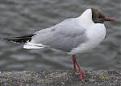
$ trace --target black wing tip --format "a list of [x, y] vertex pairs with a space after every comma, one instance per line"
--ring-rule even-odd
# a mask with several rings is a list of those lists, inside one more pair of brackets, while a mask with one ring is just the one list
[[5, 40], [16, 43], [26, 43], [27, 41], [31, 41], [31, 39], [34, 34], [30, 34], [28, 35], [20, 36], [8, 38], [2, 38]]

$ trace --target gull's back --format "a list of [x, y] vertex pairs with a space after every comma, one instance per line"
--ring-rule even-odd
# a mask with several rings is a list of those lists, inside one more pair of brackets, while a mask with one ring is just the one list
[[68, 52], [72, 50], [72, 49], [77, 47], [78, 46], [82, 43], [84, 43], [87, 39], [85, 31], [86, 33], [86, 29], [82, 27], [76, 19], [77, 18], [69, 18], [71, 19], [67, 19], [60, 23], [56, 25], [49, 28], [44, 29], [37, 32], [35, 34], [32, 38], [32, 41], [31, 39], [30, 43], [37, 44], [42, 44], [42, 45], [50, 47], [56, 49], [62, 50]]

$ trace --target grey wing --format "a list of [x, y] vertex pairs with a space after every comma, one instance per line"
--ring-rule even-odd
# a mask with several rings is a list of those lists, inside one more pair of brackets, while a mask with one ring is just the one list
[[78, 24], [78, 22], [75, 22], [74, 19], [70, 19], [66, 20], [52, 27], [42, 30], [41, 30], [38, 32], [37, 32], [35, 36], [34, 35], [31, 41], [32, 42], [39, 44], [41, 44], [49, 46], [49, 47], [61, 50], [68, 52], [72, 50], [72, 49], [77, 47], [79, 45], [87, 40], [86, 33], [85, 34], [86, 30], [87, 29], [85, 29]]

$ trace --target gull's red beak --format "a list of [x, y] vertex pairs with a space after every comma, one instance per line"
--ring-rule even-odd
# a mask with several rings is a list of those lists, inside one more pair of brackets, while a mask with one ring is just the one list
[[112, 17], [105, 17], [104, 20], [107, 21], [116, 21], [116, 19]]

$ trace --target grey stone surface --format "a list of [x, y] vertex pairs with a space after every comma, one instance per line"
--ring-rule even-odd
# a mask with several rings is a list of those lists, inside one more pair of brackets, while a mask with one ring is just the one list
[[89, 71], [91, 70], [86, 71], [86, 76], [85, 80], [81, 81], [79, 79], [78, 75], [76, 75], [73, 71], [69, 70], [71, 71], [65, 70], [67, 71], [63, 70], [58, 70], [60, 71], [42, 71], [36, 72], [30, 71], [10, 72], [0, 72], [0, 86], [121, 86], [121, 71], [109, 70], [108, 71], [104, 70], [94, 71]]

